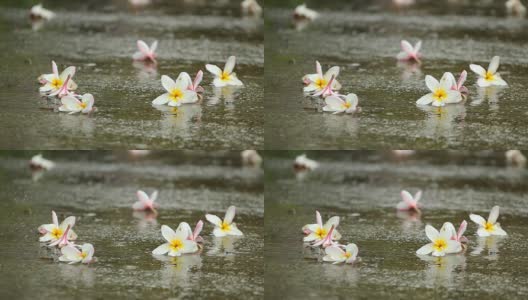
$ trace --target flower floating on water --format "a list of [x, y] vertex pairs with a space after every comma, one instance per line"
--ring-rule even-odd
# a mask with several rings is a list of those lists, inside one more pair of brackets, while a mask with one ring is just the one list
[[422, 45], [422, 41], [418, 41], [415, 45], [414, 47], [407, 41], [402, 39], [401, 43], [401, 47], [402, 51], [396, 56], [397, 59], [403, 61], [413, 61], [420, 62], [420, 59], [422, 55], [420, 51]]
[[134, 53], [132, 58], [134, 59], [132, 60], [143, 61], [150, 61], [156, 63], [157, 63], [156, 58], [157, 56], [155, 52], [157, 48], [158, 44], [158, 40], [154, 41], [150, 47], [143, 41], [142, 40], [138, 40], [137, 42], [137, 46], [139, 51]]
[[303, 77], [303, 81], [306, 86], [304, 88], [304, 92], [311, 94], [315, 96], [321, 96], [325, 97], [334, 93], [334, 91], [341, 89], [341, 85], [336, 79], [339, 74], [340, 67], [336, 66], [332, 67], [323, 75], [322, 68], [319, 62], [316, 61], [316, 74], [308, 74]]
[[333, 112], [333, 114], [345, 113], [349, 114], [361, 111], [358, 106], [358, 98], [356, 94], [351, 93], [345, 96], [343, 95], [333, 95], [326, 97], [324, 101], [327, 104], [323, 107], [323, 111], [329, 112]]
[[303, 3], [302, 5], [298, 5], [294, 10], [293, 17], [295, 19], [303, 19], [307, 20], [312, 21], [319, 17], [319, 13], [311, 9], [307, 8], [306, 4]]
[[176, 81], [172, 80], [169, 76], [163, 75], [161, 78], [161, 82], [167, 93], [163, 94], [152, 101], [152, 104], [157, 105], [162, 105], [167, 104], [170, 106], [181, 106], [182, 104], [186, 104], [195, 103], [199, 100], [196, 92], [188, 89], [188, 88], [191, 83], [187, 80], [185, 76], [179, 76]]
[[401, 193], [402, 201], [397, 204], [397, 209], [403, 211], [403, 210], [420, 212], [420, 207], [421, 205], [417, 202], [421, 199], [422, 193], [421, 189], [416, 193], [414, 197], [408, 192], [408, 191], [405, 190], [401, 191]]
[[312, 171], [319, 167], [319, 164], [315, 161], [308, 158], [307, 158], [306, 154], [302, 154], [302, 155], [296, 157], [295, 161], [294, 162], [293, 167], [295, 171]]
[[55, 13], [47, 9], [43, 8], [42, 4], [38, 4], [38, 5], [33, 6], [30, 11], [30, 18], [34, 20], [44, 19], [45, 20], [49, 20], [55, 17]]
[[76, 90], [77, 85], [72, 79], [75, 74], [76, 69], [73, 65], [67, 68], [59, 75], [58, 68], [55, 62], [52, 61], [52, 74], [44, 74], [39, 77], [40, 83], [44, 85], [39, 89], [40, 93], [45, 95], [54, 96], [58, 94], [62, 90], [66, 90], [66, 92]]
[[245, 150], [241, 152], [241, 156], [243, 165], [258, 167], [262, 164], [262, 158], [258, 153], [256, 150]]
[[193, 253], [198, 252], [198, 246], [196, 242], [188, 239], [187, 232], [183, 231], [178, 231], [176, 232], [166, 225], [162, 225], [161, 230], [163, 236], [167, 242], [161, 245], [151, 252], [155, 255], [163, 255], [167, 253], [170, 256], [181, 256], [182, 254]]
[[465, 69], [460, 75], [458, 81], [455, 79], [454, 75], [450, 72], [446, 72], [445, 75], [449, 77], [453, 85], [452, 84], [451, 90], [457, 91], [466, 96], [469, 92], [467, 88], [463, 85], [465, 82], [467, 78], [467, 72]]
[[187, 239], [193, 241], [197, 243], [203, 243], [203, 238], [199, 235], [203, 228], [203, 221], [199, 220], [196, 225], [194, 231], [191, 228], [189, 224], [185, 222], [181, 222], [176, 230], [176, 232], [183, 232], [187, 235]]
[[77, 234], [71, 229], [75, 224], [75, 217], [73, 216], [67, 217], [59, 226], [58, 219], [56, 213], [52, 211], [52, 224], [45, 224], [41, 225], [38, 229], [41, 234], [44, 234], [39, 239], [40, 242], [49, 242], [51, 246], [59, 245], [59, 247], [68, 244], [70, 240], [77, 240]]
[[331, 217], [323, 226], [321, 214], [316, 210], [316, 224], [308, 224], [302, 227], [303, 232], [307, 235], [303, 239], [304, 242], [313, 243], [312, 246], [317, 246], [321, 245], [324, 247], [331, 245], [336, 241], [341, 239], [341, 235], [336, 229], [339, 224], [339, 217], [335, 216]]
[[234, 68], [236, 64], [236, 56], [230, 56], [227, 61], [224, 67], [223, 72], [217, 65], [207, 64], [206, 69], [215, 76], [213, 83], [213, 85], [217, 87], [232, 86], [243, 86], [243, 84], [237, 77], [236, 73], [233, 72]]
[[61, 98], [62, 105], [59, 107], [59, 111], [64, 112], [68, 112], [71, 114], [80, 113], [87, 114], [95, 111], [96, 108], [93, 106], [94, 102], [94, 98], [92, 94], [87, 93], [81, 96], [79, 96], [80, 100], [74, 95], [67, 95]]
[[445, 231], [450, 232], [451, 236], [451, 239], [456, 241], [460, 243], [466, 243], [468, 242], [467, 238], [463, 236], [463, 235], [467, 228], [467, 222], [464, 220], [459, 227], [458, 232], [455, 228], [454, 225], [450, 222], [445, 222], [440, 230], [440, 232], [444, 232]]
[[337, 246], [335, 245], [327, 247], [325, 250], [326, 255], [323, 257], [323, 261], [329, 262], [333, 262], [333, 264], [337, 264], [345, 262], [345, 263], [350, 264], [356, 261], [358, 253], [358, 249], [357, 244], [351, 243], [345, 246]]
[[[95, 250], [92, 244], [86, 243], [81, 246], [77, 246], [69, 245], [66, 246], [61, 249], [62, 256], [59, 257], [59, 261], [66, 262], [70, 264], [81, 263], [88, 264], [94, 262], [95, 258], [93, 257]], [[79, 247], [80, 249], [76, 248]]]
[[482, 66], [474, 64], [470, 64], [470, 69], [479, 76], [477, 83], [480, 87], [499, 86], [507, 86], [507, 84], [501, 77], [499, 73], [497, 73], [500, 63], [500, 56], [494, 56], [491, 61], [488, 67], [488, 70], [485, 70]]
[[156, 190], [152, 193], [150, 197], [143, 191], [142, 190], [138, 190], [136, 194], [138, 198], [138, 201], [133, 204], [132, 208], [135, 210], [146, 210], [153, 211], [155, 212], [158, 207], [158, 204], [154, 202], [156, 201], [158, 195], [158, 191]]
[[54, 168], [55, 164], [51, 161], [44, 158], [43, 158], [42, 154], [39, 154], [32, 157], [29, 163], [30, 168], [33, 170], [50, 170]]
[[499, 216], [499, 206], [494, 206], [490, 213], [487, 221], [482, 217], [478, 215], [474, 214], [470, 214], [470, 219], [474, 222], [480, 226], [477, 232], [478, 235], [484, 237], [492, 235], [498, 235], [503, 236], [508, 234], [501, 228], [500, 223], [496, 222]]
[[505, 152], [506, 161], [508, 165], [512, 166], [521, 167], [525, 167], [527, 160], [520, 150], [509, 150]]
[[256, 0], [245, 0], [240, 3], [243, 14], [256, 16], [260, 16], [262, 13], [262, 8], [258, 3]]
[[432, 253], [433, 256], [443, 256], [446, 254], [462, 252], [462, 248], [460, 243], [456, 241], [451, 239], [451, 231], [446, 230], [440, 232], [430, 225], [426, 225], [425, 230], [427, 236], [430, 240], [432, 242], [428, 244], [415, 251], [419, 255], [426, 255]]
[[526, 14], [526, 7], [522, 4], [521, 0], [508, 0], [505, 4], [508, 14], [513, 15], [520, 17], [524, 17]]
[[206, 214], [206, 219], [211, 223], [215, 225], [215, 227], [213, 231], [213, 235], [217, 237], [223, 237], [229, 235], [238, 236], [242, 236], [243, 234], [237, 227], [233, 220], [235, 216], [235, 210], [236, 210], [235, 206], [231, 206], [227, 209], [223, 222], [219, 217], [215, 215], [210, 214]]
[[193, 91], [197, 93], [203, 93], [204, 89], [200, 84], [203, 78], [203, 71], [199, 70], [193, 82], [190, 76], [187, 72], [181, 72], [177, 80], [181, 78], [181, 79], [185, 80], [189, 83], [188, 90]]
[[428, 88], [432, 92], [420, 98], [416, 103], [419, 105], [427, 105], [432, 103], [433, 106], [444, 106], [445, 104], [456, 103], [460, 103], [463, 99], [461, 93], [458, 91], [452, 90], [453, 83], [449, 75], [445, 73], [439, 82], [433, 77], [429, 75], [425, 76], [425, 81]]

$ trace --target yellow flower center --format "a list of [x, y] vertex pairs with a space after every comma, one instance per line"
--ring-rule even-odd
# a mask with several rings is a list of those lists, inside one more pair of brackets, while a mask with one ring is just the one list
[[489, 81], [493, 81], [494, 79], [494, 74], [488, 71], [487, 71], [485, 76], [485, 80]]
[[224, 71], [224, 73], [223, 71], [220, 77], [220, 79], [224, 81], [228, 81], [230, 78], [230, 74]]
[[315, 234], [319, 237], [317, 238], [322, 239], [326, 237], [327, 233], [327, 231], [323, 228], [318, 228], [315, 232]]
[[62, 87], [63, 83], [63, 81], [59, 78], [55, 78], [49, 83], [51, 84], [53, 88], [57, 89], [61, 87]]
[[82, 259], [86, 258], [87, 255], [89, 255], [85, 252], [82, 252], [80, 255]]
[[494, 225], [492, 223], [488, 222], [486, 222], [484, 226], [484, 229], [487, 231], [493, 231], [494, 229]]
[[81, 101], [80, 107], [83, 109], [85, 109], [87, 105], [86, 103], [82, 102]]
[[343, 107], [347, 109], [351, 107], [351, 103], [347, 102], [346, 101], [343, 105]]
[[322, 89], [326, 87], [327, 83], [327, 81], [326, 80], [322, 78], [318, 78], [315, 82], [315, 85], [320, 89]]
[[442, 88], [437, 88], [433, 94], [434, 99], [436, 99], [438, 101], [444, 101], [447, 97], [447, 92]]
[[183, 96], [183, 92], [179, 89], [174, 89], [170, 92], [169, 96], [171, 100], [177, 102], [181, 100]]
[[433, 248], [437, 251], [443, 251], [447, 248], [447, 244], [446, 240], [442, 239], [438, 239], [434, 241]]
[[179, 239], [175, 239], [171, 241], [169, 246], [171, 250], [176, 251], [178, 251], [183, 248], [183, 242]]
[[349, 252], [345, 252], [345, 256], [347, 259], [351, 257], [353, 255]]
[[56, 239], [58, 239], [63, 235], [63, 231], [59, 228], [55, 228], [51, 231], [51, 235]]
[[225, 222], [224, 221], [221, 225], [221, 230], [225, 231], [229, 231], [231, 227], [230, 224], [229, 224]]

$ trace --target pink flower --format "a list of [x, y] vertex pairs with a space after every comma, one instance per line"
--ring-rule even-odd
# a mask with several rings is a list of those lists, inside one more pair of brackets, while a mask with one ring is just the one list
[[148, 210], [153, 211], [155, 212], [158, 205], [157, 203], [154, 203], [157, 198], [158, 194], [157, 190], [153, 192], [149, 198], [147, 194], [143, 191], [142, 190], [138, 190], [137, 192], [137, 196], [139, 200], [139, 201], [135, 202], [132, 207], [135, 210]]
[[402, 51], [397, 55], [397, 59], [400, 60], [405, 61], [409, 61], [413, 60], [419, 62], [420, 62], [421, 53], [419, 52], [421, 48], [422, 42], [418, 41], [414, 47], [407, 41], [402, 39], [401, 43], [401, 47]]
[[181, 222], [176, 230], [176, 232], [182, 231], [186, 233], [187, 235], [187, 239], [193, 241], [197, 243], [203, 243], [203, 238], [199, 235], [203, 228], [203, 221], [199, 220], [196, 225], [196, 226], [193, 232], [189, 224], [185, 222]]
[[38, 230], [42, 235], [39, 239], [40, 242], [51, 242], [50, 246], [60, 245], [64, 245], [70, 243], [69, 240], [73, 240], [77, 239], [77, 234], [71, 229], [75, 224], [75, 217], [73, 216], [67, 217], [59, 226], [57, 214], [52, 210], [52, 224], [44, 224], [39, 227]]
[[405, 210], [421, 212], [420, 211], [419, 207], [422, 206], [417, 203], [420, 199], [422, 195], [422, 191], [420, 190], [416, 193], [414, 197], [408, 192], [408, 191], [405, 190], [401, 191], [401, 196], [403, 200], [397, 204], [397, 209], [400, 210]]
[[137, 46], [139, 50], [138, 52], [134, 53], [133, 57], [131, 57], [135, 60], [142, 61], [151, 61], [157, 64], [156, 57], [157, 56], [155, 52], [156, 51], [158, 44], [158, 40], [154, 41], [150, 47], [143, 41], [142, 40], [138, 40], [137, 42]]
[[467, 94], [469, 93], [468, 89], [464, 86], [463, 85], [465, 82], [467, 78], [467, 72], [465, 69], [460, 75], [460, 76], [457, 82], [453, 74], [449, 72], [446, 72], [447, 76], [451, 79], [453, 86], [452, 84], [451, 90], [457, 91], [463, 94]]
[[197, 93], [202, 93], [204, 92], [204, 88], [198, 84], [202, 83], [201, 82], [203, 78], [203, 71], [199, 70], [195, 77], [194, 82], [191, 78], [190, 75], [186, 72], [181, 72], [177, 80], [181, 77], [189, 83], [188, 90], [193, 91]]

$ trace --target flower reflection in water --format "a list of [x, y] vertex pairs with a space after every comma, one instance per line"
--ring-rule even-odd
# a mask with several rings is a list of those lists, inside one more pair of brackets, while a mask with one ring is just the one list
[[473, 98], [470, 104], [472, 106], [478, 106], [482, 104], [486, 99], [488, 102], [491, 110], [496, 112], [499, 108], [499, 102], [500, 96], [505, 87], [491, 86], [492, 87], [481, 88], [477, 88], [477, 96]]
[[413, 211], [397, 211], [396, 214], [397, 217], [402, 220], [401, 226], [404, 231], [412, 230], [420, 228], [421, 230], [422, 226], [421, 215], [419, 212]]
[[457, 277], [462, 277], [466, 267], [466, 258], [464, 253], [454, 255], [448, 255], [439, 257], [418, 255], [421, 260], [428, 262], [428, 268], [426, 272], [426, 282], [433, 282], [437, 285], [444, 286], [452, 286], [458, 282]]
[[149, 81], [149, 83], [152, 79], [156, 79], [158, 75], [157, 66], [155, 63], [147, 61], [134, 61], [132, 65], [137, 71], [137, 78], [138, 78], [140, 82], [145, 82]]
[[96, 279], [95, 270], [93, 266], [87, 265], [78, 265], [62, 264], [58, 264], [57, 267], [59, 269], [59, 273], [65, 283], [70, 287], [75, 287], [79, 288], [86, 287], [93, 287], [95, 283]]
[[219, 256], [225, 256], [232, 259], [234, 258], [235, 250], [235, 245], [238, 240], [242, 238], [238, 236], [227, 236], [223, 237], [213, 237], [213, 244], [210, 248], [207, 253], [210, 255]]
[[191, 277], [192, 273], [201, 269], [202, 265], [202, 258], [199, 252], [195, 254], [189, 254], [176, 257], [153, 255], [154, 258], [164, 263], [163, 267], [160, 271], [160, 279], [163, 279], [168, 286], [172, 286], [176, 285], [180, 286], [183, 284], [188, 284], [192, 282]]
[[466, 115], [466, 109], [463, 103], [457, 104], [447, 105], [443, 107], [423, 106], [417, 106], [422, 110], [428, 113], [427, 120], [425, 121], [424, 134], [426, 137], [435, 139], [442, 137], [449, 139], [453, 138], [455, 134], [454, 130], [461, 131], [464, 126], [464, 122]]
[[223, 99], [227, 108], [234, 108], [234, 102], [238, 95], [240, 90], [244, 87], [236, 86], [227, 86], [223, 87], [213, 87], [213, 95], [208, 98], [207, 105], [212, 106], [219, 104]]
[[499, 247], [502, 241], [502, 240], [506, 238], [505, 236], [489, 236], [487, 237], [478, 237], [477, 241], [478, 245], [471, 250], [471, 255], [475, 256], [480, 255], [483, 253], [488, 255], [484, 258], [491, 260], [497, 260], [499, 257], [498, 252], [499, 254]]
[[163, 117], [161, 121], [161, 126], [163, 131], [169, 131], [176, 129], [182, 131], [181, 135], [185, 135], [191, 128], [195, 123], [201, 123], [202, 111], [202, 107], [198, 104], [187, 104], [179, 107], [172, 107], [165, 105], [160, 106], [158, 105], [153, 105], [157, 110], [164, 112]]
[[137, 226], [139, 231], [141, 232], [146, 231], [152, 228], [157, 228], [157, 223], [158, 225], [157, 218], [157, 212], [147, 211], [133, 211], [133, 217], [138, 220]]
[[414, 61], [398, 61], [397, 66], [401, 71], [401, 78], [403, 81], [419, 79], [421, 80], [423, 78], [421, 70], [420, 65], [418, 62]]

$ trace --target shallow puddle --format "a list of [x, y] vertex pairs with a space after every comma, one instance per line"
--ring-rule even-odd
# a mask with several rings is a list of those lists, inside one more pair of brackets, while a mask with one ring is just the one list
[[[428, 149], [451, 148], [478, 149], [513, 148], [528, 144], [526, 119], [528, 108], [524, 84], [528, 79], [527, 20], [507, 17], [502, 3], [497, 1], [479, 2], [479, 9], [475, 9], [476, 4], [465, 0], [443, 6], [444, 1], [420, 1], [418, 6], [398, 10], [379, 1], [368, 4], [363, 1], [338, 1], [311, 6], [321, 12], [321, 17], [301, 30], [295, 29], [291, 21], [292, 8], [275, 1], [266, 7], [266, 71], [266, 149]], [[344, 85], [340, 93], [356, 93], [363, 111], [356, 115], [333, 115], [321, 112], [323, 101], [303, 96], [301, 78], [306, 74], [315, 73], [315, 60], [320, 60], [324, 70], [335, 65], [342, 67], [338, 79]], [[464, 69], [470, 73], [466, 85], [471, 92], [466, 102], [441, 108], [417, 107], [415, 101], [429, 92], [423, 78], [428, 74], [440, 79], [444, 72], [450, 71], [458, 75]], [[468, 69], [470, 62], [486, 66], [494, 55], [501, 56], [500, 72], [509, 84], [507, 88], [480, 88], [476, 86], [476, 75]], [[423, 41], [422, 51], [424, 56], [422, 65], [403, 64], [396, 61], [395, 56], [400, 50], [399, 43], [404, 38], [414, 43], [419, 39]]]
[[[1, 270], [0, 291], [2, 298], [23, 298], [38, 295], [42, 298], [73, 297], [88, 298], [107, 298], [112, 297], [162, 299], [171, 298], [263, 298], [263, 197], [262, 170], [241, 167], [238, 152], [205, 154], [186, 152], [155, 152], [144, 158], [132, 157], [125, 152], [50, 152], [44, 154], [58, 163], [56, 168], [43, 174], [32, 174], [27, 167], [27, 160], [33, 152], [0, 152], [0, 237], [3, 241], [0, 246], [0, 266]], [[69, 215], [77, 216], [75, 227], [80, 243], [89, 242], [93, 244], [98, 261], [92, 265], [68, 265], [57, 261], [57, 253], [39, 244], [37, 227], [51, 221], [51, 210], [56, 210], [60, 220]], [[184, 220], [193, 226], [200, 218], [205, 222], [202, 235], [205, 240], [202, 253], [174, 258], [153, 256], [150, 251], [165, 242], [159, 230], [162, 224], [175, 228]], [[205, 212], [222, 216], [229, 205], [237, 206], [236, 222], [245, 235], [240, 238], [216, 238], [212, 236], [213, 226], [205, 220]], [[155, 188], [159, 190], [159, 213], [157, 217], [132, 210], [131, 206], [136, 200], [135, 191], [141, 188], [150, 194]]]
[[[504, 167], [503, 153], [421, 152], [411, 159], [397, 160], [386, 153], [374, 152], [308, 152], [308, 156], [317, 159], [321, 164], [321, 168], [304, 176], [295, 176], [291, 165], [296, 153], [267, 152], [265, 174], [265, 240], [265, 258], [266, 264], [265, 287], [266, 298], [288, 297], [331, 298], [349, 297], [360, 299], [375, 298], [452, 299], [515, 298], [528, 292], [528, 279], [525, 274], [528, 263], [525, 253], [528, 249], [526, 230], [528, 223], [527, 187], [525, 183], [528, 177], [527, 170]], [[301, 226], [315, 222], [315, 210], [320, 210], [324, 221], [335, 215], [342, 217], [338, 229], [343, 236], [341, 243], [352, 242], [358, 244], [361, 261], [353, 265], [336, 265], [320, 262], [321, 254], [303, 246]], [[468, 220], [468, 249], [463, 253], [440, 258], [416, 256], [415, 251], [429, 242], [424, 231], [426, 223], [438, 228], [447, 220], [458, 226], [462, 220]], [[499, 222], [508, 233], [507, 237], [480, 238], [476, 236], [477, 226], [469, 218], [469, 212], [487, 217], [492, 205], [501, 205]], [[414, 193], [421, 188], [424, 192], [422, 199], [424, 207], [421, 216], [397, 212], [395, 206], [401, 200], [399, 194], [402, 188]]]
[[[228, 149], [263, 148], [263, 63], [264, 57], [262, 19], [242, 17], [237, 1], [209, 4], [204, 2], [186, 3], [179, 1], [180, 11], [174, 1], [160, 1], [143, 9], [133, 9], [124, 2], [92, 1], [74, 4], [67, 0], [49, 7], [57, 13], [57, 17], [35, 29], [27, 17], [29, 4], [10, 2], [2, 4], [0, 32], [3, 42], [0, 46], [0, 57], [3, 67], [0, 73], [3, 109], [0, 113], [0, 126], [5, 129], [0, 135], [0, 146], [4, 149], [38, 148], [43, 149], [106, 149], [110, 148], [203, 149]], [[56, 60], [60, 71], [71, 64], [78, 67], [75, 77], [79, 93], [93, 93], [98, 112], [92, 115], [69, 115], [54, 111], [59, 103], [40, 98], [36, 79], [39, 75], [51, 72], [51, 60]], [[199, 103], [175, 108], [152, 106], [151, 101], [165, 92], [160, 81], [161, 74], [176, 78], [183, 70], [194, 76], [200, 69], [204, 71], [204, 97]], [[237, 56], [236, 72], [245, 85], [242, 89], [212, 87], [213, 76], [205, 70], [205, 63], [214, 63], [222, 67], [230, 54]], [[139, 38], [149, 43], [159, 40], [158, 66], [131, 61]]]

